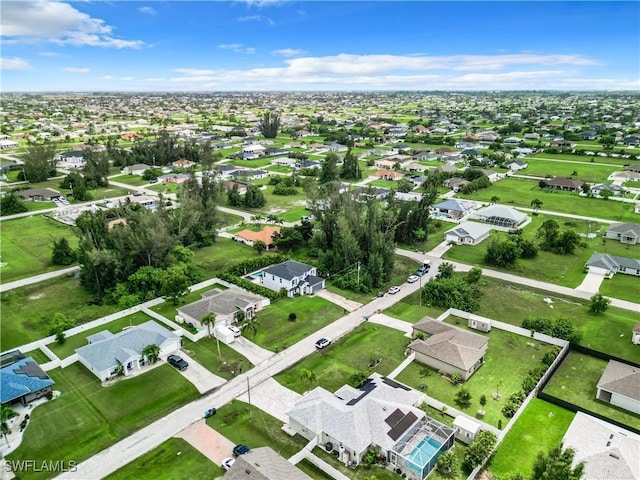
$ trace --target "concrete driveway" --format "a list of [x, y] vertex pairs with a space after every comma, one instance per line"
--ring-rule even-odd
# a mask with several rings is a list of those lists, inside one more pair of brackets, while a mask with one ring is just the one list
[[207, 425], [205, 420], [203, 419], [180, 431], [175, 437], [184, 439], [195, 448], [212, 461], [219, 466], [225, 458], [233, 456], [233, 448], [236, 445], [218, 432]]
[[191, 357], [181, 350], [178, 354], [189, 364], [188, 368], [180, 373], [195, 386], [201, 394], [206, 392], [225, 383], [225, 379], [217, 376], [198, 363]]
[[251, 364], [256, 365], [269, 358], [276, 353], [265, 349], [252, 342], [245, 337], [241, 336], [235, 337], [234, 341], [227, 345], [247, 358]]
[[[272, 378], [268, 378], [263, 382], [255, 386], [251, 386], [251, 404], [266, 412], [285, 423], [288, 421], [286, 414], [295, 404], [301, 396], [301, 395], [283, 386]], [[248, 402], [248, 397], [246, 392], [237, 398], [242, 401]]]
[[413, 329], [413, 324], [408, 322], [391, 317], [381, 313], [382, 314], [376, 314], [369, 317], [369, 322], [378, 324], [382, 325], [398, 330], [403, 331], [407, 337], [411, 337]]
[[588, 272], [583, 281], [576, 289], [577, 290], [585, 291], [591, 293], [596, 294], [599, 290], [602, 282], [605, 278], [604, 274], [600, 273]]

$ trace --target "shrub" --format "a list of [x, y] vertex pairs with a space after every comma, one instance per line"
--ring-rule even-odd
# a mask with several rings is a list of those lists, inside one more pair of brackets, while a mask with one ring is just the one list
[[295, 312], [294, 314], [293, 312], [288, 315], [288, 320], [292, 322], [295, 322], [297, 320], [297, 316]]

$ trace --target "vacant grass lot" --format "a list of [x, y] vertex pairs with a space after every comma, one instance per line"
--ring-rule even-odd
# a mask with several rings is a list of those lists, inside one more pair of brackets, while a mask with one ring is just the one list
[[434, 318], [438, 317], [445, 310], [438, 307], [427, 306], [424, 301], [420, 303], [420, 292], [418, 291], [406, 297], [399, 302], [388, 308], [384, 312], [385, 314], [393, 317], [413, 323], [417, 322], [426, 316]]
[[[545, 353], [553, 347], [539, 342], [532, 342], [530, 339], [497, 329], [493, 329], [489, 334], [483, 334], [490, 338], [484, 363], [465, 384], [469, 389], [472, 395], [472, 403], [470, 407], [461, 409], [474, 418], [480, 407], [478, 400], [484, 394], [487, 398], [484, 421], [492, 425], [497, 426], [500, 419], [505, 425], [508, 420], [502, 415], [501, 410], [508, 396], [520, 390], [522, 382], [529, 370], [539, 363]], [[423, 384], [427, 385], [426, 394], [449, 405], [455, 406], [455, 396], [460, 387], [455, 386], [447, 379], [438, 375], [437, 370], [425, 366], [417, 362], [414, 362], [396, 378], [401, 382], [416, 388]], [[496, 391], [499, 380], [503, 382], [500, 392], [502, 398], [495, 400], [491, 397]], [[455, 323], [455, 319], [449, 317], [446, 323]], [[423, 375], [428, 371], [428, 376]]]
[[620, 166], [611, 166], [597, 165], [589, 163], [578, 164], [560, 160], [547, 160], [539, 158], [528, 158], [528, 166], [522, 173], [533, 176], [546, 177], [548, 176], [553, 177], [571, 177], [575, 172], [575, 177], [581, 180], [591, 183], [600, 183], [606, 181], [608, 176], [616, 171], [620, 170]]
[[295, 207], [282, 214], [278, 215], [280, 219], [286, 222], [296, 222], [300, 221], [303, 216], [310, 216], [310, 211], [305, 207]]
[[[539, 316], [550, 318], [562, 316], [570, 319], [583, 334], [580, 344], [596, 350], [610, 353], [622, 358], [637, 361], [639, 349], [629, 341], [633, 326], [638, 320], [637, 313], [627, 310], [611, 307], [603, 314], [593, 314], [589, 311], [588, 302], [577, 299], [563, 299], [548, 292], [527, 289], [519, 285], [484, 277], [481, 281], [483, 294], [480, 300], [480, 308], [476, 313], [493, 319], [520, 326], [525, 318]], [[549, 296], [553, 301], [552, 308], [543, 300]]]
[[558, 154], [553, 154], [541, 152], [542, 153], [536, 153], [526, 158], [528, 162], [532, 159], [563, 160], [569, 162], [592, 163], [609, 164], [607, 165], [617, 166], [620, 171], [624, 165], [630, 163], [629, 159], [610, 157], [604, 157], [588, 155]]
[[219, 237], [213, 245], [194, 250], [194, 263], [204, 278], [212, 278], [224, 270], [240, 262], [256, 257], [258, 254], [253, 248], [230, 239]]
[[497, 449], [489, 464], [489, 469], [497, 478], [503, 478], [510, 473], [523, 473], [526, 477], [532, 473], [532, 466], [539, 451], [547, 452], [561, 441], [575, 415], [574, 413], [534, 397]]
[[77, 248], [78, 240], [71, 227], [41, 215], [33, 215], [33, 216], [3, 221], [0, 230], [0, 237], [1, 259], [5, 265], [0, 268], [2, 283], [6, 283], [16, 280], [60, 269], [65, 267], [50, 264], [51, 257], [54, 241], [58, 240], [63, 237], [67, 238], [72, 248]]
[[[267, 349], [272, 350], [277, 346], [281, 349], [286, 345], [290, 345], [310, 335], [344, 315], [343, 309], [330, 302], [319, 297], [300, 296], [298, 297], [282, 299], [268, 306], [256, 314], [259, 321], [259, 326], [254, 338], [249, 334], [252, 341]], [[289, 313], [295, 313], [297, 317], [296, 321], [288, 321]]]
[[293, 208], [306, 206], [307, 196], [301, 187], [296, 187], [298, 193], [294, 195], [274, 195], [273, 191], [275, 187], [272, 185], [268, 185], [266, 190], [261, 190], [266, 200], [266, 205], [258, 210], [263, 213], [271, 213], [279, 215]]
[[[314, 353], [291, 368], [275, 377], [281, 384], [299, 393], [303, 393], [310, 388], [315, 388], [315, 384], [309, 385], [299, 377], [302, 369], [308, 369], [316, 374], [318, 385], [332, 392], [349, 383], [350, 377], [353, 373], [374, 371], [383, 375], [388, 374], [404, 360], [404, 351], [410, 340], [400, 331], [379, 325], [364, 322], [348, 335], [340, 339], [328, 348]], [[381, 362], [371, 370], [368, 365], [375, 358], [382, 358]]]
[[71, 276], [65, 276], [2, 293], [0, 297], [0, 305], [2, 316], [2, 328], [0, 329], [1, 349], [3, 351], [49, 336], [51, 324], [55, 313], [63, 313], [70, 319], [75, 320], [76, 324], [81, 324], [118, 311], [118, 307], [113, 305], [95, 305], [89, 304], [93, 297], [81, 288], [78, 281]]
[[[47, 372], [56, 383], [54, 389], [62, 392], [60, 397], [35, 409], [20, 448], [8, 457], [13, 460], [42, 459], [70, 460], [81, 461], [198, 397], [198, 391], [179, 372], [167, 365], [162, 365], [142, 375], [116, 383], [109, 387], [102, 387], [98, 379], [83, 366], [77, 363], [63, 369], [57, 369]], [[21, 479], [46, 478], [50, 476], [47, 472], [39, 473], [31, 471], [19, 474]]]
[[[121, 332], [126, 327], [141, 324], [154, 319], [142, 312], [138, 312], [113, 321], [105, 325], [102, 325], [78, 334], [66, 338], [65, 342], [61, 345], [54, 343], [49, 345], [49, 348], [61, 359], [65, 358], [75, 353], [76, 349], [88, 344], [87, 339], [88, 336], [107, 330], [114, 334]], [[166, 328], [166, 326], [157, 322], [160, 325]]]
[[624, 409], [619, 408], [602, 401], [596, 399], [597, 385], [606, 367], [609, 362], [590, 356], [573, 351], [568, 354], [545, 388], [544, 392], [607, 417], [611, 418], [637, 429], [640, 428], [640, 415], [636, 415]]
[[122, 183], [133, 186], [149, 186], [149, 181], [144, 179], [139, 175], [130, 174], [121, 175], [114, 177], [112, 177], [108, 180]]
[[208, 425], [236, 444], [240, 443], [252, 448], [268, 446], [285, 458], [289, 458], [303, 448], [309, 442], [298, 434], [292, 437], [282, 430], [282, 422], [254, 406], [237, 400], [234, 400], [218, 409], [216, 415], [207, 418], [206, 421]]
[[489, 203], [494, 196], [499, 197], [499, 203], [509, 205], [531, 208], [531, 201], [537, 198], [543, 202], [541, 209], [618, 221], [631, 222], [637, 221], [637, 215], [633, 213], [633, 204], [594, 198], [581, 197], [576, 193], [553, 191], [546, 189], [539, 189], [537, 181], [517, 178], [508, 178], [499, 181], [486, 188], [467, 195], [459, 193], [455, 196], [462, 198], [467, 198]]
[[196, 361], [203, 366], [216, 375], [226, 379], [230, 379], [239, 374], [240, 370], [246, 371], [251, 367], [251, 363], [243, 356], [228, 346], [221, 342], [219, 343], [220, 351], [220, 357], [218, 357], [218, 351], [215, 339], [211, 338], [204, 338], [195, 343], [183, 337], [183, 350]]
[[223, 475], [224, 471], [221, 467], [215, 464], [182, 438], [170, 438], [159, 446], [106, 477], [106, 480], [172, 480], [177, 478], [193, 480], [209, 480]]

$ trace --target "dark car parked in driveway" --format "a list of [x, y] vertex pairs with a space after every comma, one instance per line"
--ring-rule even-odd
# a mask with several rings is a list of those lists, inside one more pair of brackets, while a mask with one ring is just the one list
[[241, 444], [237, 444], [233, 449], [233, 453], [236, 457], [237, 456], [249, 453], [250, 449], [245, 445]]
[[167, 362], [179, 370], [182, 371], [186, 370], [188, 366], [188, 363], [178, 355], [171, 355], [167, 358]]

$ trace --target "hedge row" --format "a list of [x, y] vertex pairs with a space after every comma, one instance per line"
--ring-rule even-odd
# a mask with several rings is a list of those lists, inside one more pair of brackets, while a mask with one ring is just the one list
[[225, 281], [236, 285], [246, 290], [268, 298], [271, 300], [275, 300], [286, 296], [286, 289], [283, 294], [282, 290], [277, 292], [257, 284], [238, 276], [228, 272], [224, 272], [217, 276]]
[[252, 259], [242, 262], [226, 270], [225, 273], [229, 273], [236, 276], [245, 275], [258, 269], [266, 267], [274, 264], [283, 262], [290, 259], [283, 254], [279, 254], [270, 254], [262, 255]]

